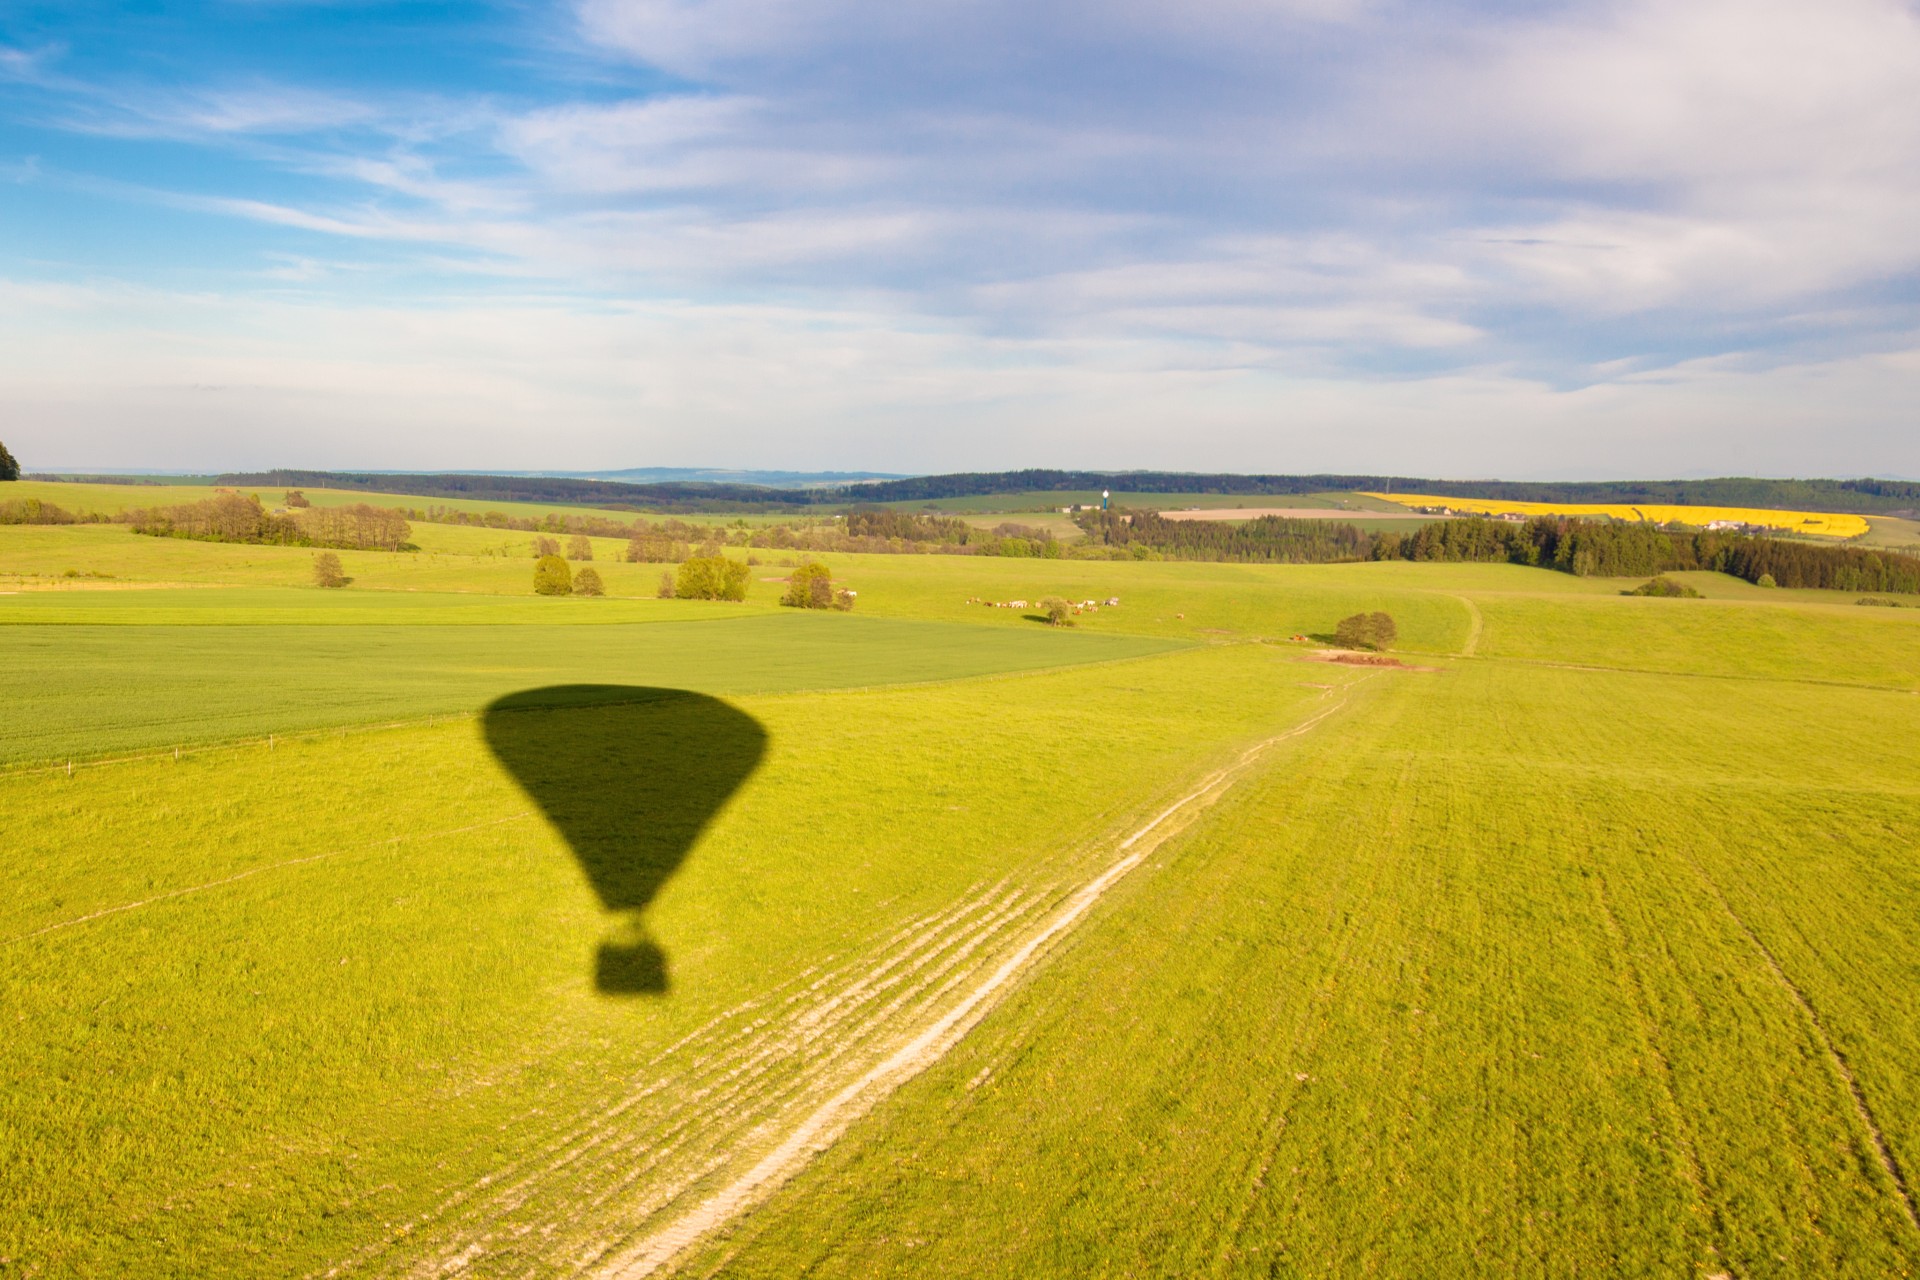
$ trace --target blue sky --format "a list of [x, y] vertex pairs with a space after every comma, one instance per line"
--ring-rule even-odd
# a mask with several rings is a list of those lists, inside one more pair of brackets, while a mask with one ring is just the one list
[[1920, 10], [1907, 0], [1406, 4], [1380, 0], [921, 0], [579, 0], [571, 4], [260, 0], [199, 4], [0, 3], [0, 436], [31, 467], [596, 467], [654, 465], [945, 470], [1039, 465], [1479, 475], [1920, 474]]

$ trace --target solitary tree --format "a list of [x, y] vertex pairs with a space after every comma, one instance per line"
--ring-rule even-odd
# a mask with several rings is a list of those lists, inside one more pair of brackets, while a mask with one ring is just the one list
[[788, 587], [781, 600], [783, 606], [802, 608], [829, 608], [834, 604], [830, 571], [826, 565], [816, 562], [809, 562], [798, 567], [789, 578]]
[[4, 443], [0, 443], [0, 481], [17, 481], [20, 476], [20, 468], [18, 462], [5, 446]]
[[340, 588], [347, 585], [348, 580], [344, 573], [339, 556], [331, 552], [323, 552], [315, 557], [313, 565], [313, 574], [315, 585], [322, 588]]
[[568, 559], [579, 562], [589, 562], [593, 560], [593, 550], [591, 540], [586, 535], [574, 535], [569, 541], [567, 555]]
[[581, 570], [573, 579], [572, 588], [574, 594], [591, 597], [600, 597], [604, 595], [604, 587], [600, 576], [595, 569], [588, 567]]
[[536, 559], [559, 555], [560, 549], [557, 540], [547, 536], [538, 536], [535, 541], [534, 555]]
[[1397, 637], [1397, 628], [1392, 618], [1384, 612], [1374, 612], [1367, 614], [1356, 614], [1342, 620], [1336, 627], [1335, 642], [1341, 647], [1351, 649], [1384, 650], [1392, 646]]
[[664, 599], [670, 599], [675, 597], [676, 591], [675, 577], [672, 571], [662, 570], [657, 589], [657, 597]]
[[301, 490], [288, 490], [284, 496], [284, 505], [290, 509], [305, 509], [311, 507], [311, 503]]
[[1058, 627], [1072, 626], [1072, 605], [1065, 599], [1055, 596], [1050, 596], [1039, 601], [1039, 606], [1044, 612], [1050, 625]]
[[559, 596], [570, 594], [572, 590], [572, 575], [566, 561], [558, 555], [544, 555], [536, 563], [534, 577], [534, 589], [537, 594]]

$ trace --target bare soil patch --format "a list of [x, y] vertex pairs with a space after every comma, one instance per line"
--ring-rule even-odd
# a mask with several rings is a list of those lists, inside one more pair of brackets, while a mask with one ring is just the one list
[[1435, 673], [1440, 668], [1410, 664], [1386, 654], [1341, 650], [1322, 649], [1305, 656], [1306, 660], [1372, 668], [1384, 668]]

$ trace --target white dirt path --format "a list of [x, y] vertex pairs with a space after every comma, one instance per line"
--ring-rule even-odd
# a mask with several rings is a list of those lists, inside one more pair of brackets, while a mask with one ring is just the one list
[[1177, 816], [1189, 821], [1218, 799], [1270, 748], [1311, 731], [1345, 706], [1349, 692], [1370, 676], [1329, 692], [1332, 703], [1303, 722], [1248, 749], [1237, 760], [1203, 779], [1196, 787], [1119, 843], [1120, 857], [1070, 896], [1043, 925], [951, 1008], [877, 1064], [839, 1090], [799, 1122], [768, 1154], [734, 1181], [680, 1217], [607, 1258], [593, 1274], [606, 1280], [640, 1280], [666, 1267], [698, 1241], [758, 1205], [836, 1141], [854, 1123], [907, 1082], [930, 1067], [971, 1031], [1054, 942], [1071, 930], [1107, 892], [1185, 824], [1170, 824]]

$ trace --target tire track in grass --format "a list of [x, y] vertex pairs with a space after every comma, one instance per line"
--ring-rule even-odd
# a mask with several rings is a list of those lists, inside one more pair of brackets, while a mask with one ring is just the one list
[[[637, 1075], [625, 1095], [584, 1123], [561, 1120], [561, 1131], [539, 1141], [533, 1152], [494, 1171], [322, 1272], [337, 1276], [362, 1269], [423, 1275], [459, 1273], [483, 1259], [498, 1268], [510, 1252], [546, 1254], [565, 1248], [578, 1259], [577, 1237], [599, 1235], [582, 1221], [603, 1208], [623, 1221], [657, 1212], [719, 1169], [784, 1110], [806, 1104], [819, 1075], [868, 1047], [903, 1009], [937, 998], [966, 975], [947, 976], [983, 944], [1044, 908], [1048, 892], [1015, 886], [1007, 878], [910, 922], [881, 944], [879, 965], [847, 964], [804, 983], [795, 980], [721, 1014], [648, 1060], [639, 1070], [647, 1074], [680, 1053], [693, 1056], [659, 1075]], [[825, 1057], [787, 1079], [778, 1070], [824, 1041], [832, 1046]], [[640, 1190], [638, 1203], [613, 1203]], [[389, 1257], [397, 1249], [413, 1259]]]
[[[1304, 1071], [1296, 1071], [1293, 1089], [1284, 1089], [1277, 1103], [1270, 1106], [1257, 1127], [1258, 1135], [1242, 1165], [1238, 1181], [1241, 1188], [1219, 1233], [1207, 1274], [1215, 1280], [1229, 1273], [1277, 1154], [1286, 1136], [1294, 1109], [1312, 1078]], [[1345, 970], [1359, 935], [1363, 913], [1341, 912], [1343, 919], [1337, 927], [1330, 925], [1340, 898], [1330, 896], [1325, 912], [1331, 944], [1320, 966], [1321, 976], [1301, 1006], [1289, 1039], [1289, 1057], [1302, 1066], [1313, 1061], [1332, 1022], [1323, 1015], [1341, 974]], [[1364, 901], [1376, 900], [1375, 889], [1383, 872], [1380, 861], [1374, 861], [1366, 890], [1354, 896]]]
[[1118, 844], [1121, 857], [1073, 892], [1042, 926], [957, 1003], [867, 1071], [842, 1086], [796, 1125], [751, 1168], [684, 1214], [606, 1258], [583, 1259], [596, 1275], [611, 1280], [639, 1280], [669, 1266], [693, 1244], [763, 1202], [879, 1103], [938, 1061], [994, 1008], [1010, 988], [1114, 886], [1163, 843], [1184, 828], [1231, 787], [1270, 748], [1311, 731], [1345, 706], [1351, 691], [1371, 675], [1323, 695], [1341, 694], [1332, 704], [1296, 726], [1246, 749], [1236, 760], [1202, 779], [1200, 783]]
[[1468, 636], [1458, 656], [1468, 659], [1476, 656], [1477, 647], [1483, 631], [1483, 617], [1476, 604], [1470, 597], [1460, 595], [1452, 597], [1465, 606], [1469, 616], [1469, 631]]
[[1727, 1249], [1728, 1232], [1721, 1204], [1709, 1197], [1698, 1139], [1676, 1094], [1673, 1068], [1659, 1037], [1660, 1024], [1653, 1009], [1640, 964], [1633, 957], [1625, 932], [1612, 905], [1605, 877], [1596, 872], [1593, 878], [1595, 898], [1604, 927], [1620, 961], [1621, 983], [1634, 1007], [1640, 1027], [1642, 1043], [1654, 1063], [1668, 1112], [1666, 1122], [1681, 1139], [1683, 1161], [1682, 1176], [1708, 1219], [1710, 1230], [1708, 1246], [1721, 1269], [1716, 1274], [1730, 1274]]
[[1854, 1071], [1804, 990], [1789, 976], [1774, 954], [1733, 906], [1717, 882], [1690, 852], [1687, 861], [1769, 970], [1775, 980], [1797, 1006], [1815, 1043], [1823, 1050], [1833, 1072], [1851, 1100], [1856, 1115], [1910, 1225], [1920, 1232], [1920, 1215], [1904, 1171], [1877, 1120]]

